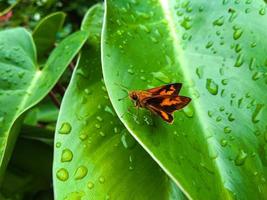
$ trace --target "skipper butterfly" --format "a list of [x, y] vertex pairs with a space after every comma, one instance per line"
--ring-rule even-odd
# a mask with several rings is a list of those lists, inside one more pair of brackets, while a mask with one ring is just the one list
[[153, 113], [160, 116], [163, 120], [169, 123], [173, 123], [173, 115], [174, 111], [179, 110], [185, 107], [191, 100], [191, 98], [183, 96], [179, 96], [180, 88], [181, 90], [182, 84], [180, 83], [171, 83], [173, 84], [169, 84], [158, 87], [145, 90], [140, 90], [130, 91], [129, 94], [130, 99], [134, 101], [135, 106], [138, 108], [145, 108], [152, 112]]

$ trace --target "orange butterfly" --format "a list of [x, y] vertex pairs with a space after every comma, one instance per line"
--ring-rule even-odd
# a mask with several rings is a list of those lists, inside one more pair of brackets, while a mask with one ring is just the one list
[[169, 84], [154, 88], [146, 90], [141, 90], [131, 91], [129, 92], [129, 96], [134, 102], [136, 107], [139, 108], [139, 107], [148, 109], [149, 110], [153, 113], [160, 116], [163, 120], [169, 123], [173, 123], [173, 112], [177, 110], [179, 110], [185, 107], [191, 100], [191, 98], [183, 96], [179, 96], [179, 92], [183, 84], [179, 83], [171, 83], [173, 84]]

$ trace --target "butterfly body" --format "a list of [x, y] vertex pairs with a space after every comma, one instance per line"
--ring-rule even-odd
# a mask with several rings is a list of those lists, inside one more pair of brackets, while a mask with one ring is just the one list
[[173, 123], [173, 112], [177, 110], [179, 110], [185, 107], [191, 100], [189, 97], [181, 96], [179, 96], [180, 88], [181, 90], [182, 84], [180, 83], [173, 83], [171, 84], [165, 85], [158, 87], [146, 90], [140, 90], [130, 91], [129, 94], [130, 99], [134, 101], [136, 107], [139, 108], [139, 107], [148, 109], [149, 110], [153, 113], [160, 116], [163, 120], [169, 123]]

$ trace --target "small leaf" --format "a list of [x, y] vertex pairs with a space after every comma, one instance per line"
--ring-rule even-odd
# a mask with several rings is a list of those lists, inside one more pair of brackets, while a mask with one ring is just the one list
[[32, 34], [36, 47], [37, 47], [38, 61], [44, 60], [45, 61], [48, 56], [48, 53], [54, 48], [56, 40], [56, 35], [58, 31], [62, 28], [63, 23], [65, 19], [65, 13], [61, 12], [56, 12], [47, 16], [40, 21], [36, 26]]

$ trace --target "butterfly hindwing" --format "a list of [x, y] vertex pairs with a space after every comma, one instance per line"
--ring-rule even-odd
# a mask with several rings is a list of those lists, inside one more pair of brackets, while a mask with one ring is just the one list
[[179, 110], [185, 107], [191, 100], [189, 97], [180, 96], [176, 95], [178, 96], [158, 96], [152, 97], [146, 100], [146, 105], [151, 105], [154, 107], [167, 113], [172, 113], [177, 110]]
[[180, 83], [171, 83], [173, 84], [169, 84], [162, 86], [146, 90], [148, 92], [152, 93], [154, 95], [174, 95], [174, 94], [178, 95], [182, 86], [182, 84]]
[[151, 105], [148, 105], [147, 108], [151, 111], [157, 115], [158, 115], [165, 121], [169, 123], [172, 123], [173, 121], [173, 117], [171, 113], [168, 113], [162, 110], [158, 109], [158, 108]]

